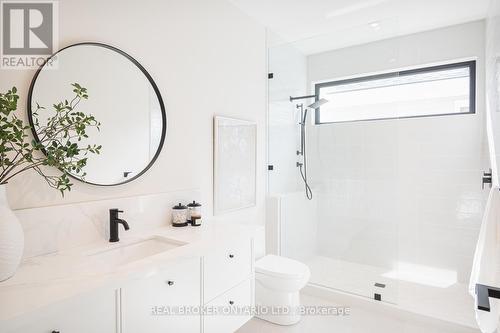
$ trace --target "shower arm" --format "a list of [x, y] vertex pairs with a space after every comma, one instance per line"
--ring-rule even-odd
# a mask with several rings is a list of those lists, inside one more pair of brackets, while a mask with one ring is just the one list
[[305, 96], [292, 97], [291, 95], [289, 98], [291, 103], [292, 102], [296, 100], [299, 100], [313, 98], [317, 99], [318, 96], [316, 95], [307, 95]]

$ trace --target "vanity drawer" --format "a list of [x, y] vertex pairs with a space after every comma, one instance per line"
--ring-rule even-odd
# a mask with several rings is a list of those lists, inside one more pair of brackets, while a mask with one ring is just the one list
[[204, 327], [204, 333], [233, 333], [253, 317], [249, 313], [254, 304], [253, 279], [247, 279], [247, 280], [213, 300], [205, 306]]
[[237, 285], [249, 277], [252, 273], [253, 266], [252, 241], [248, 239], [224, 243], [217, 247], [212, 251], [206, 254], [204, 258], [204, 303], [209, 302], [226, 291]]
[[137, 333], [145, 330], [149, 333], [180, 332], [193, 333], [200, 332], [200, 312], [190, 315], [177, 314], [178, 307], [194, 307], [199, 308], [201, 304], [201, 286], [200, 257], [173, 261], [167, 269], [160, 271], [149, 277], [132, 281], [122, 288], [121, 295], [122, 333]]

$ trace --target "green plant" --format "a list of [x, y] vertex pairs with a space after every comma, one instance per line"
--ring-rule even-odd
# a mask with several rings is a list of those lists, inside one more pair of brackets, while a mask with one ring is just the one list
[[[89, 154], [99, 154], [102, 147], [98, 145], [83, 145], [81, 141], [89, 137], [87, 133], [88, 128], [95, 128], [99, 130], [100, 123], [94, 117], [75, 110], [82, 100], [88, 99], [87, 89], [74, 82], [72, 85], [75, 96], [71, 101], [66, 100], [53, 105], [53, 112], [43, 124], [39, 121], [39, 113], [46, 108], [37, 104], [36, 109], [33, 113], [33, 128], [39, 140], [30, 139], [29, 131], [33, 129], [16, 116], [17, 105], [19, 98], [16, 87], [4, 93], [0, 93], [0, 184], [5, 184], [14, 177], [29, 170], [33, 170], [43, 177], [49, 186], [59, 190], [63, 196], [66, 190], [70, 191], [72, 184], [69, 176], [74, 175], [84, 179], [86, 174], [84, 170]], [[56, 175], [52, 174], [49, 166], [60, 171]]]

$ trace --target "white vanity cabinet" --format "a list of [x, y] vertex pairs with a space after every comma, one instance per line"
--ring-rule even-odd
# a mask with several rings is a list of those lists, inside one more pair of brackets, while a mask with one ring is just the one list
[[[121, 289], [121, 333], [137, 333], [141, 332], [154, 333], [177, 332], [196, 333], [201, 331], [201, 316], [199, 310], [201, 305], [201, 258], [193, 258], [176, 260], [168, 264], [168, 268], [154, 273], [149, 277], [133, 279]], [[191, 315], [179, 313], [177, 311], [188, 311], [193, 308], [198, 311]]]
[[62, 333], [113, 333], [117, 332], [118, 315], [116, 306], [117, 302], [118, 291], [111, 289], [100, 289], [63, 301], [56, 303], [15, 319], [4, 322], [0, 322], [0, 332], [5, 333], [51, 333], [55, 332]]
[[[192, 256], [188, 254], [140, 269], [136, 272], [131, 270], [128, 276], [121, 276], [116, 282], [116, 286], [112, 284], [39, 309], [34, 308], [17, 318], [0, 322], [0, 333], [157, 333], [179, 332], [186, 333], [233, 333], [251, 318], [250, 310], [254, 303], [254, 265], [253, 242], [249, 237], [241, 236], [241, 238], [221, 241], [212, 247], [207, 246]], [[73, 286], [58, 285], [59, 291]]]

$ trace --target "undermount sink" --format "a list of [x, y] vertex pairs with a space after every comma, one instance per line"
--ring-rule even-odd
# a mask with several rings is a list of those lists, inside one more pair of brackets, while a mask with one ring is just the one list
[[132, 243], [120, 245], [120, 246], [94, 252], [88, 255], [91, 260], [94, 264], [98, 263], [116, 267], [146, 258], [178, 247], [186, 244], [187, 243], [161, 237], [154, 237]]

